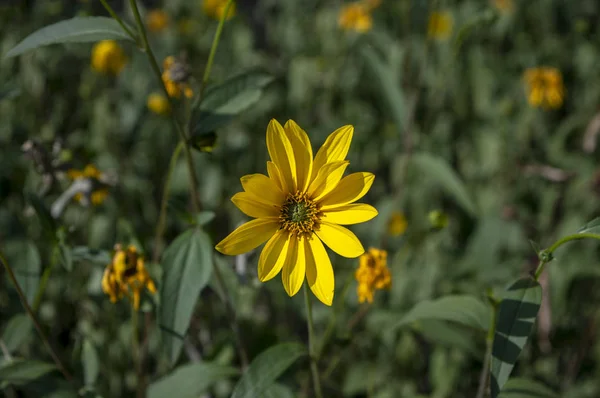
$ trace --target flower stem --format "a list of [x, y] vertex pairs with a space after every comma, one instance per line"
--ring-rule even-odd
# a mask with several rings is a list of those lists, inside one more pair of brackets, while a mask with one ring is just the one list
[[484, 398], [488, 383], [494, 337], [497, 319], [498, 311], [498, 303], [492, 303], [492, 315], [491, 319], [490, 324], [486, 338], [486, 350], [484, 356], [483, 363], [483, 367], [480, 374], [478, 390], [477, 391], [476, 398]]
[[308, 336], [308, 340], [310, 363], [310, 367], [312, 375], [315, 393], [316, 398], [322, 398], [322, 394], [319, 376], [317, 367], [317, 363], [315, 349], [315, 340], [313, 328], [312, 311], [312, 307], [307, 285], [305, 282], [304, 287], [304, 293], [305, 303], [307, 314]]
[[557, 241], [547, 249], [542, 251], [537, 255], [541, 258], [534, 274], [534, 278], [537, 282], [543, 271], [546, 264], [551, 261], [554, 251], [564, 244], [574, 240], [593, 239], [600, 240], [600, 234], [590, 233], [578, 233], [569, 235], [562, 238]]
[[233, 0], [228, 0], [216, 31], [211, 47], [206, 67], [204, 71], [202, 83], [200, 91], [201, 96], [207, 84], [211, 71], [219, 41], [222, 33], [225, 21], [229, 13], [230, 8], [233, 4]]
[[116, 20], [125, 32], [138, 44], [138, 40], [134, 33], [129, 28], [110, 6], [106, 1], [107, 0], [100, 0], [102, 4], [107, 11], [111, 16], [112, 18]]
[[141, 361], [141, 354], [139, 336], [139, 316], [137, 311], [132, 304], [131, 309], [132, 337], [132, 359], [134, 363], [136, 371], [137, 381], [137, 386], [136, 390], [138, 398], [143, 398], [145, 395], [144, 378]]
[[58, 356], [51, 346], [47, 338], [28, 303], [26, 298], [18, 282], [12, 269], [2, 254], [0, 252], [0, 259], [8, 275], [16, 290], [22, 304], [28, 315], [32, 321], [45, 347], [48, 351], [60, 372], [61, 372], [67, 381], [72, 382], [72, 377], [63, 365]]

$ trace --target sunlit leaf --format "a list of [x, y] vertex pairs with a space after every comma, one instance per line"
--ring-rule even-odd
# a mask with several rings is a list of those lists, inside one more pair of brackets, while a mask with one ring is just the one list
[[554, 392], [540, 382], [522, 378], [511, 378], [504, 386], [498, 398], [559, 398], [559, 395]]
[[577, 233], [600, 233], [600, 217], [597, 217], [583, 226], [577, 230]]
[[232, 367], [209, 363], [192, 363], [177, 368], [168, 375], [149, 385], [148, 392], [148, 398], [163, 398], [167, 397], [188, 398], [197, 398], [207, 391], [206, 390], [219, 381], [238, 374], [238, 370]]
[[56, 369], [53, 364], [32, 360], [15, 360], [6, 362], [0, 366], [0, 387], [11, 384], [14, 385], [20, 385], [25, 384], [42, 376]]

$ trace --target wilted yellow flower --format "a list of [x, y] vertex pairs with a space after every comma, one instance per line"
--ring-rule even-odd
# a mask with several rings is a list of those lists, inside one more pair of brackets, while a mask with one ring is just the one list
[[372, 10], [380, 5], [381, 1], [379, 0], [365, 0], [356, 2], [345, 5], [340, 11], [338, 19], [338, 24], [342, 29], [355, 31], [359, 33], [364, 33], [370, 30], [373, 24], [373, 19], [371, 14]]
[[512, 12], [514, 8], [514, 4], [513, 0], [492, 0], [492, 1], [494, 5], [499, 11], [504, 13], [508, 13]]
[[447, 227], [449, 223], [448, 215], [440, 210], [434, 210], [429, 212], [428, 217], [431, 226], [436, 229], [442, 229]]
[[428, 36], [435, 39], [447, 39], [451, 35], [453, 27], [453, 20], [452, 16], [449, 12], [444, 11], [440, 12], [434, 12], [430, 14], [428, 25]]
[[375, 290], [388, 289], [391, 287], [391, 275], [387, 265], [387, 251], [371, 248], [368, 252], [363, 254], [359, 260], [359, 267], [355, 273], [355, 277], [358, 283], [357, 292], [360, 304], [366, 301], [372, 304]]
[[403, 234], [407, 230], [408, 223], [404, 214], [400, 212], [393, 212], [388, 225], [388, 231], [389, 235], [394, 236], [399, 236]]
[[117, 75], [122, 71], [127, 62], [127, 58], [124, 52], [117, 42], [113, 40], [104, 40], [95, 44], [92, 50], [91, 62], [92, 68], [98, 72], [106, 74]]
[[153, 112], [159, 115], [166, 115], [170, 113], [170, 104], [168, 99], [164, 95], [157, 93], [153, 93], [148, 96], [147, 103], [147, 107]]
[[120, 244], [115, 245], [115, 253], [111, 263], [106, 266], [102, 281], [102, 288], [105, 294], [109, 295], [110, 301], [114, 303], [125, 295], [129, 297], [135, 310], [139, 310], [141, 291], [145, 288], [153, 295], [156, 291], [156, 287], [144, 265], [144, 260], [135, 247], [130, 245], [125, 251]]
[[345, 158], [348, 152], [354, 131], [352, 126], [343, 126], [330, 135], [313, 159], [313, 151], [308, 135], [291, 119], [282, 127], [276, 120], [272, 120], [267, 129], [267, 146], [271, 159], [267, 164], [268, 177], [262, 174], [253, 174], [242, 177], [241, 182], [245, 192], [236, 193], [231, 200], [242, 212], [255, 219], [239, 227], [217, 245], [216, 249], [223, 254], [238, 255], [249, 251], [268, 241], [260, 255], [258, 266], [258, 277], [263, 282], [270, 280], [281, 271], [284, 288], [290, 297], [295, 295], [302, 285], [306, 276], [308, 284], [315, 296], [326, 305], [332, 305], [334, 293], [334, 271], [322, 241], [335, 252], [344, 257], [355, 258], [364, 253], [364, 248], [354, 233], [342, 226], [365, 222], [375, 217], [378, 213], [374, 207], [366, 204], [356, 204], [369, 190], [374, 180], [374, 174], [363, 172], [354, 173], [342, 178], [349, 163]]
[[168, 14], [164, 11], [160, 9], [156, 9], [148, 12], [146, 16], [146, 24], [149, 31], [155, 33], [163, 31], [169, 24], [169, 18]]
[[189, 76], [188, 66], [184, 63], [169, 55], [163, 62], [163, 68], [162, 79], [166, 89], [170, 97], [180, 98], [182, 93], [188, 98], [193, 97], [193, 91], [188, 82], [190, 74]]
[[552, 108], [559, 108], [563, 102], [565, 91], [561, 72], [557, 69], [552, 67], [538, 67], [536, 68], [530, 68], [525, 71], [524, 78], [527, 86], [528, 100], [531, 106], [535, 107]]
[[[93, 205], [97, 206], [103, 203], [108, 196], [109, 191], [105, 184], [100, 181], [103, 179], [103, 173], [98, 170], [94, 165], [88, 164], [83, 170], [71, 169], [67, 171], [67, 175], [71, 180], [84, 179], [91, 179], [93, 188], [89, 195], [89, 200]], [[85, 197], [83, 193], [79, 192], [74, 195], [73, 199], [80, 203], [83, 203]]]
[[[225, 10], [228, 0], [203, 0], [203, 7], [204, 11], [208, 16], [217, 20], [221, 20], [225, 12]], [[234, 17], [236, 12], [235, 3], [233, 3], [230, 7], [226, 20], [229, 20]]]

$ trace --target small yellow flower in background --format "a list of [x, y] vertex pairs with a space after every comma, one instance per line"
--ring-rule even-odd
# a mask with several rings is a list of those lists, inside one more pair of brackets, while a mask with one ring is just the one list
[[338, 19], [338, 25], [345, 30], [351, 30], [360, 33], [364, 33], [372, 29], [373, 19], [371, 14], [372, 10], [380, 5], [381, 1], [379, 0], [364, 0], [362, 1], [356, 2], [345, 5], [340, 11]]
[[526, 83], [526, 88], [530, 105], [534, 107], [553, 108], [559, 108], [563, 102], [565, 91], [561, 72], [557, 69], [552, 67], [539, 67], [527, 69], [524, 74], [524, 79]]
[[[71, 169], [67, 171], [67, 176], [74, 181], [78, 179], [90, 179], [94, 186], [90, 194], [89, 199], [93, 205], [97, 206], [102, 204], [107, 198], [109, 193], [108, 189], [101, 181], [103, 178], [104, 174], [93, 165], [89, 164], [82, 170]], [[80, 203], [84, 202], [84, 194], [80, 192], [73, 196], [73, 199]]]
[[388, 231], [389, 235], [394, 236], [399, 236], [405, 233], [408, 226], [408, 223], [404, 214], [400, 212], [393, 212], [388, 225]]
[[441, 40], [446, 39], [451, 35], [453, 27], [453, 20], [452, 16], [449, 12], [444, 11], [440, 12], [434, 12], [430, 14], [428, 25], [428, 32], [427, 30], [428, 37]]
[[156, 287], [148, 272], [145, 267], [144, 260], [135, 247], [130, 245], [125, 251], [119, 243], [115, 247], [115, 253], [111, 263], [106, 266], [102, 281], [102, 288], [104, 293], [108, 295], [112, 303], [123, 298], [125, 295], [129, 297], [135, 310], [139, 309], [140, 303], [141, 291], [145, 288], [153, 295], [156, 291]]
[[[226, 5], [228, 1], [226, 0], [203, 0], [203, 9], [206, 15], [217, 20], [221, 20], [225, 12]], [[236, 12], [235, 3], [233, 3], [230, 8], [229, 12], [225, 20], [229, 20], [234, 17]]]
[[164, 11], [159, 9], [157, 9], [148, 12], [146, 16], [146, 24], [150, 32], [157, 33], [162, 31], [168, 27], [169, 23], [169, 18], [168, 14]]
[[435, 229], [442, 229], [447, 227], [449, 223], [449, 220], [448, 215], [440, 210], [433, 210], [428, 213], [428, 218], [431, 226]]
[[153, 93], [148, 96], [147, 103], [147, 107], [153, 112], [159, 115], [168, 115], [170, 112], [170, 104], [168, 99], [164, 95], [157, 93]]
[[371, 248], [368, 252], [363, 254], [359, 260], [359, 267], [355, 273], [355, 277], [358, 283], [357, 292], [360, 304], [366, 301], [372, 304], [375, 290], [389, 289], [391, 286], [391, 275], [387, 265], [387, 251]]
[[501, 12], [504, 13], [511, 13], [514, 9], [514, 4], [513, 0], [492, 0], [493, 5]]
[[184, 63], [172, 56], [168, 56], [163, 63], [163, 68], [162, 79], [166, 89], [170, 97], [180, 98], [182, 93], [183, 93], [185, 97], [189, 98], [193, 97], [193, 91], [188, 82], [190, 75], [188, 66]]
[[91, 63], [93, 69], [100, 73], [114, 75], [118, 75], [127, 63], [127, 58], [123, 50], [115, 40], [104, 40], [95, 44], [92, 50]]
[[218, 251], [227, 255], [237, 255], [250, 251], [267, 241], [260, 255], [258, 266], [258, 276], [261, 282], [266, 282], [281, 272], [284, 288], [289, 296], [296, 295], [306, 278], [310, 288], [317, 298], [327, 305], [332, 305], [335, 284], [333, 268], [323, 243], [339, 255], [353, 259], [364, 253], [364, 248], [353, 232], [342, 226], [365, 222], [375, 217], [379, 213], [371, 205], [355, 203], [367, 193], [374, 180], [374, 174], [363, 172], [354, 173], [342, 178], [349, 163], [345, 158], [348, 152], [354, 131], [352, 126], [343, 126], [332, 133], [313, 159], [313, 150], [308, 135], [291, 119], [283, 127], [275, 120], [271, 120], [267, 128], [266, 142], [271, 161], [267, 162], [268, 177], [262, 174], [253, 174], [242, 177], [241, 181], [244, 191], [234, 195], [231, 200], [245, 214], [256, 219], [245, 223], [215, 246]]

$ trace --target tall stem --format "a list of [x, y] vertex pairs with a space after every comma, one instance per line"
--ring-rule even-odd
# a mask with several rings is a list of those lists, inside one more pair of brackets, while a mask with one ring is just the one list
[[313, 328], [312, 311], [312, 307], [307, 285], [305, 282], [304, 287], [304, 293], [305, 303], [307, 314], [308, 335], [308, 339], [310, 362], [310, 367], [314, 386], [315, 394], [316, 398], [322, 398], [322, 394], [319, 375], [317, 367], [316, 355], [315, 350], [315, 340]]
[[478, 392], [477, 390], [476, 398], [484, 398], [488, 383], [489, 378], [489, 374], [491, 363], [492, 350], [497, 318], [498, 308], [497, 303], [492, 303], [492, 316], [488, 332], [486, 339], [486, 350], [484, 356], [484, 360], [483, 367], [480, 374]]
[[233, 0], [228, 0], [228, 1], [225, 7], [224, 12], [219, 22], [211, 47], [206, 67], [204, 72], [203, 77], [200, 95], [202, 94], [207, 84], [211, 71], [219, 41], [222, 33], [225, 21], [229, 13], [230, 8], [233, 4]]
[[132, 358], [136, 371], [137, 383], [137, 387], [136, 389], [138, 398], [143, 398], [145, 395], [144, 377], [141, 360], [141, 354], [139, 336], [139, 317], [138, 312], [132, 305], [131, 310], [132, 336]]
[[102, 4], [107, 11], [111, 16], [112, 18], [116, 20], [125, 32], [137, 43], [138, 40], [134, 33], [129, 28], [110, 6], [106, 1], [107, 0], [100, 0]]
[[540, 256], [540, 260], [535, 272], [534, 277], [537, 282], [542, 273], [546, 264], [551, 261], [554, 251], [564, 244], [576, 240], [589, 239], [593, 239], [600, 240], [600, 234], [590, 233], [576, 233], [562, 238], [557, 241], [547, 249], [542, 251], [538, 255]]
[[9, 265], [2, 254], [0, 254], [0, 259], [8, 275], [16, 290], [22, 304], [31, 320], [43, 343], [59, 370], [68, 381], [72, 381], [72, 377], [66, 369], [51, 346], [47, 338], [27, 301], [27, 299], [20, 286], [11, 267]]

